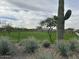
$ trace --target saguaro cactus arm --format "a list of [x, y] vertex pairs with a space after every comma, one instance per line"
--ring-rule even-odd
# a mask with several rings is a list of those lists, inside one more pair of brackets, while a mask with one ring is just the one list
[[67, 21], [68, 17], [69, 19], [72, 13], [72, 11], [70, 10], [68, 10], [65, 15], [64, 18], [65, 21], [66, 19]]

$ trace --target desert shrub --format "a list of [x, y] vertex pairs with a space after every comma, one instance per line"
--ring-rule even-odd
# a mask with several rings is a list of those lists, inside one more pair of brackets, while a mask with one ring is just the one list
[[76, 46], [74, 42], [73, 41], [70, 45], [70, 49], [71, 51], [75, 51], [77, 47]]
[[77, 51], [75, 50], [79, 49], [79, 42], [78, 44], [77, 40], [73, 40], [69, 42], [70, 47], [69, 45], [71, 51]]
[[23, 39], [25, 40], [21, 41], [20, 45], [23, 46], [24, 49], [23, 50], [24, 52], [29, 53], [34, 53], [38, 47], [39, 47], [37, 42], [33, 39], [31, 38], [27, 38], [29, 39]]
[[62, 42], [58, 42], [56, 45], [56, 47], [58, 51], [60, 54], [61, 55], [65, 57], [68, 57], [68, 55], [70, 51], [70, 47], [68, 43], [69, 42], [63, 41]]
[[57, 48], [61, 55], [65, 56], [69, 56], [69, 55], [73, 54], [74, 51], [75, 53], [79, 46], [79, 42], [78, 44], [76, 40], [75, 41], [71, 40], [72, 41], [65, 41], [64, 43], [57, 45]]
[[44, 41], [43, 43], [43, 47], [48, 48], [50, 47], [50, 42], [48, 41]]
[[0, 38], [0, 55], [11, 55], [15, 54], [15, 48], [13, 44], [6, 38]]
[[68, 53], [70, 50], [69, 46], [65, 44], [59, 44], [57, 47], [59, 51], [62, 56], [67, 57], [68, 55]]

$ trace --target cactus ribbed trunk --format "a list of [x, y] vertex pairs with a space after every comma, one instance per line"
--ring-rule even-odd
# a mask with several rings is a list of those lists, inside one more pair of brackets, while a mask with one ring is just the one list
[[64, 21], [65, 23], [64, 18], [64, 0], [59, 0], [59, 5], [58, 10], [58, 14], [57, 27], [57, 40], [59, 41], [64, 39]]

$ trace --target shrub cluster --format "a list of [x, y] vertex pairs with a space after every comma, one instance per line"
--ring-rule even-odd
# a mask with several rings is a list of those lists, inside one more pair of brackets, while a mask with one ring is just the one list
[[15, 54], [15, 48], [13, 44], [6, 38], [0, 38], [0, 55], [11, 55]]
[[[0, 55], [12, 55], [16, 53], [16, 50], [14, 45], [10, 42], [9, 38], [5, 37], [1, 37], [0, 40]], [[25, 39], [20, 42], [20, 47], [24, 48], [23, 49], [23, 52], [31, 54], [31, 53], [35, 53], [35, 52], [39, 47], [38, 42], [35, 41], [38, 41], [33, 38], [27, 38], [29, 39]], [[69, 57], [67, 56], [71, 53], [69, 52], [73, 52], [77, 50], [79, 43], [77, 46], [77, 43], [73, 41], [71, 41], [71, 42], [59, 44], [57, 45], [58, 53], [59, 51], [61, 55], [65, 57]], [[50, 53], [43, 53], [39, 55], [38, 59], [52, 59], [51, 55], [52, 56]], [[43, 47], [48, 48], [50, 47], [50, 42], [48, 41], [44, 41], [43, 43]]]
[[20, 45], [23, 46], [24, 50], [23, 48], [24, 52], [29, 53], [34, 53], [38, 47], [39, 47], [37, 42], [35, 42], [37, 41], [31, 38], [27, 38], [29, 39], [23, 39], [25, 40], [21, 41]]
[[75, 42], [68, 42], [70, 43], [60, 44], [57, 46], [59, 51], [62, 56], [66, 56], [67, 57], [70, 53], [71, 52], [77, 51], [76, 50], [78, 47]]

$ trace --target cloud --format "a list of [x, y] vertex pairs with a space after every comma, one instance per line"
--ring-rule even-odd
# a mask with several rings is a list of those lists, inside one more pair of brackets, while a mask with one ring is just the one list
[[32, 1], [34, 0], [8, 0], [8, 2], [15, 4], [15, 5], [20, 7], [20, 8], [33, 10], [40, 11], [48, 12], [52, 12], [54, 9], [54, 12], [57, 8], [57, 0], [41, 0], [43, 1], [37, 0]]
[[[7, 17], [5, 16], [9, 17], [7, 16], [13, 17], [17, 17], [15, 18], [19, 20], [8, 20], [8, 18], [6, 22], [15, 27], [21, 27], [30, 28], [34, 28], [39, 25], [39, 22], [47, 18], [48, 17], [55, 15], [57, 15], [58, 5], [58, 0], [33, 0], [35, 1], [31, 0], [0, 0], [1, 1], [0, 4], [0, 16], [4, 16]], [[72, 1], [68, 0], [65, 0], [65, 12], [69, 9], [73, 10], [72, 11], [72, 17], [71, 15], [70, 19], [67, 20], [65, 25], [67, 29], [68, 27], [75, 28], [79, 28], [79, 26], [77, 25], [79, 25], [78, 21], [79, 22], [78, 18], [79, 19], [78, 15], [79, 17], [79, 7], [78, 6], [79, 2], [77, 0], [77, 2], [73, 0]]]
[[[34, 28], [39, 24], [36, 24], [40, 22], [40, 20], [44, 19], [47, 15], [44, 13], [40, 11], [38, 12], [30, 10], [26, 10], [28, 11], [24, 10], [20, 9], [22, 8], [17, 7], [14, 5], [5, 1], [4, 0], [4, 4], [3, 2], [2, 0], [0, 7], [1, 5], [0, 9], [1, 7], [0, 12], [0, 17], [1, 23], [2, 25], [9, 24], [15, 27], [21, 27], [30, 28]], [[13, 19], [14, 19], [14, 20], [13, 21]]]

